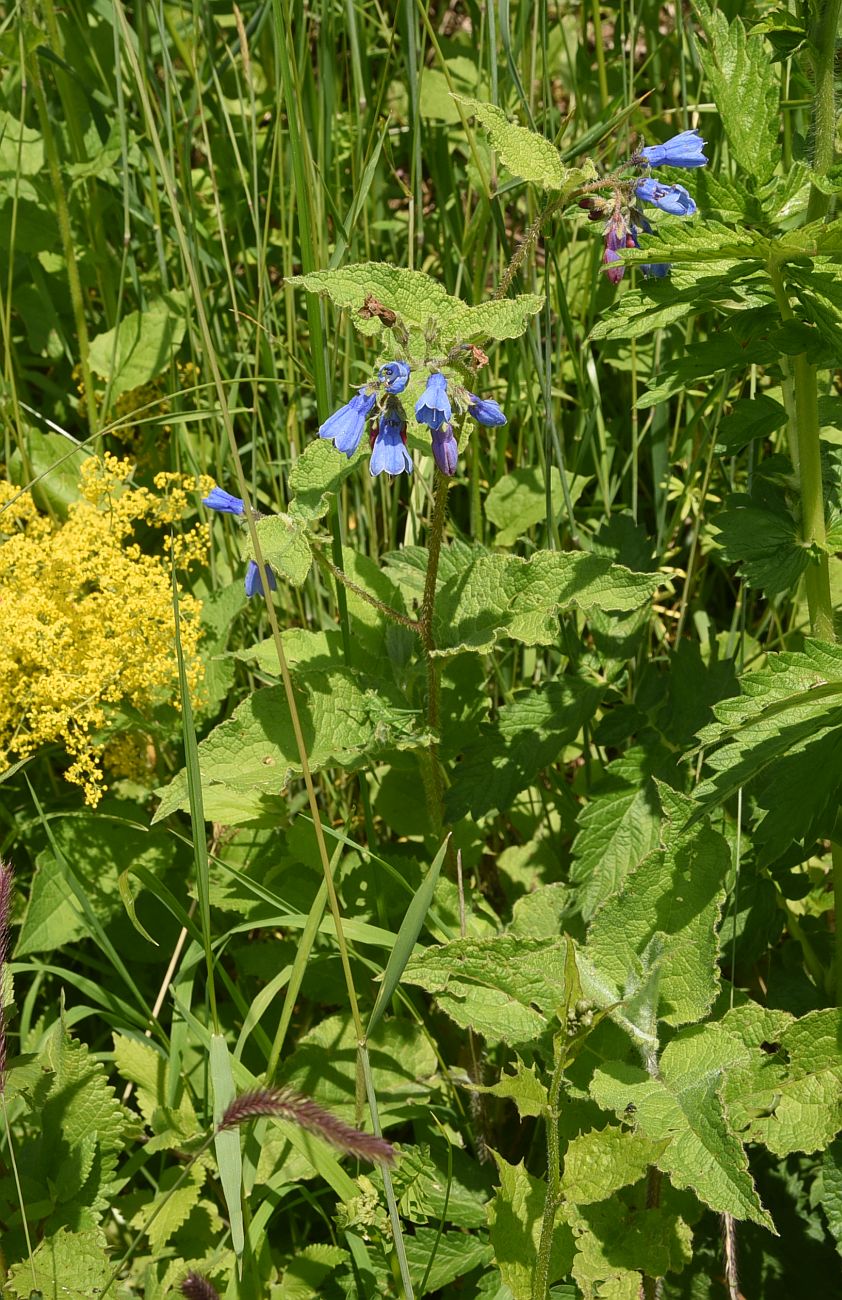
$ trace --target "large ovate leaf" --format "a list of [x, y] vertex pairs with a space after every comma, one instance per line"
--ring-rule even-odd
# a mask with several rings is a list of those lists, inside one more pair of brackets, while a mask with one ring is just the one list
[[418, 985], [434, 995], [439, 1006], [460, 1025], [472, 1027], [477, 1033], [494, 1041], [525, 1043], [540, 1037], [551, 1025], [565, 1005], [567, 942], [558, 938], [546, 940], [503, 935], [489, 940], [464, 939], [429, 948], [411, 958], [404, 971], [403, 982]]
[[452, 655], [467, 651], [488, 652], [502, 636], [530, 645], [549, 645], [558, 641], [558, 614], [570, 608], [630, 611], [649, 601], [660, 583], [657, 575], [635, 573], [601, 556], [581, 553], [539, 551], [528, 560], [475, 550], [466, 566], [447, 581], [439, 592], [434, 619], [436, 655]]
[[27, 1259], [15, 1264], [10, 1270], [5, 1283], [9, 1300], [29, 1300], [33, 1296], [40, 1296], [48, 1300], [90, 1300], [103, 1291], [112, 1271], [112, 1264], [106, 1252], [106, 1240], [103, 1233], [91, 1230], [74, 1232], [62, 1229], [40, 1241], [34, 1250], [31, 1261]]
[[[385, 684], [339, 666], [300, 672], [294, 678], [297, 706], [311, 771], [325, 766], [354, 767], [365, 755], [391, 747], [401, 749], [422, 747], [430, 741], [427, 733], [414, 729], [418, 717], [390, 699], [398, 699], [394, 691], [387, 693]], [[220, 724], [199, 744], [198, 751], [206, 813], [211, 812], [208, 800], [222, 794], [280, 793], [292, 775], [301, 774], [301, 762], [284, 689], [279, 686], [257, 690], [237, 708], [231, 718]], [[182, 772], [163, 790], [155, 821], [189, 805], [186, 779]]]
[[497, 152], [506, 168], [516, 176], [535, 183], [548, 190], [567, 192], [595, 175], [594, 169], [566, 169], [555, 146], [542, 135], [530, 129], [511, 123], [501, 109], [493, 104], [462, 96], [454, 96], [481, 124], [488, 134], [492, 148]]
[[170, 297], [150, 303], [144, 310], [130, 313], [113, 329], [95, 337], [90, 344], [90, 364], [93, 371], [111, 384], [112, 402], [123, 394], [147, 383], [169, 366], [179, 348], [185, 332], [185, 321], [178, 304]]
[[657, 1014], [673, 1026], [701, 1019], [709, 1012], [718, 984], [716, 929], [724, 896], [724, 881], [732, 856], [723, 835], [700, 823], [679, 834], [680, 821], [692, 815], [693, 803], [662, 786], [662, 797], [671, 799], [672, 832], [664, 848], [653, 851], [625, 880], [619, 893], [609, 898], [590, 924], [585, 955], [605, 983], [614, 990], [613, 1000], [620, 1001], [636, 992], [650, 969], [657, 987]]
[[[280, 514], [259, 520], [256, 525], [258, 539], [265, 563], [294, 586], [302, 586], [307, 577], [312, 561], [312, 554], [306, 531], [299, 518], [292, 514]], [[254, 558], [253, 547], [248, 539], [246, 549], [250, 558]]]
[[353, 265], [291, 277], [287, 282], [327, 296], [336, 306], [350, 310], [355, 327], [369, 335], [381, 333], [383, 326], [381, 318], [366, 308], [366, 300], [372, 298], [383, 308], [395, 314], [410, 333], [412, 349], [422, 357], [426, 355], [425, 339], [432, 320], [441, 348], [460, 342], [481, 342], [487, 339], [501, 340], [518, 337], [524, 331], [529, 320], [542, 306], [543, 298], [526, 294], [470, 306], [448, 294], [440, 283], [425, 273], [374, 262]]
[[655, 1162], [677, 1188], [691, 1188], [702, 1201], [719, 1212], [727, 1212], [740, 1219], [750, 1219], [771, 1228], [773, 1223], [759, 1201], [742, 1145], [728, 1127], [719, 1093], [722, 1069], [714, 1053], [696, 1062], [693, 1071], [680, 1066], [674, 1079], [669, 1048], [663, 1053], [659, 1078], [651, 1078], [641, 1067], [615, 1062], [595, 1070], [590, 1090], [598, 1104], [634, 1126], [634, 1130], [648, 1141], [662, 1146]]

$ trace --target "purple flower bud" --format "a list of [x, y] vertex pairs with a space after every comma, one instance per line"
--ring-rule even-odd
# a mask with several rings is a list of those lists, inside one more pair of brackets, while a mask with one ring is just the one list
[[207, 507], [216, 511], [240, 515], [244, 514], [244, 503], [242, 499], [232, 495], [218, 487], [214, 487], [202, 502]]
[[501, 426], [507, 424], [507, 418], [497, 402], [490, 399], [481, 399], [474, 394], [468, 393], [469, 414], [480, 424], [489, 427]]
[[670, 214], [682, 216], [692, 216], [697, 210], [696, 204], [685, 187], [679, 184], [666, 186], [658, 182], [653, 178], [645, 178], [638, 181], [636, 187], [636, 196]]
[[437, 429], [452, 418], [452, 410], [450, 402], [447, 396], [447, 378], [440, 372], [431, 372], [425, 390], [415, 407], [415, 414], [418, 422], [426, 424], [432, 429]]
[[403, 392], [407, 386], [410, 375], [410, 367], [406, 362], [394, 361], [381, 367], [378, 372], [378, 376], [385, 386], [385, 391], [392, 394]]
[[451, 476], [455, 473], [458, 461], [458, 453], [457, 442], [450, 423], [445, 423], [438, 429], [431, 430], [433, 456], [440, 471], [447, 476]]
[[632, 247], [636, 246], [636, 238], [628, 227], [624, 218], [621, 214], [615, 214], [606, 226], [604, 235], [605, 251], [603, 257], [606, 273], [613, 284], [618, 284], [623, 278], [625, 268], [619, 253], [620, 248]]
[[406, 426], [403, 411], [397, 408], [388, 408], [380, 417], [378, 431], [374, 439], [370, 464], [370, 474], [375, 477], [385, 470], [389, 475], [396, 475], [405, 471], [411, 474], [413, 466], [411, 457], [406, 447]]
[[[260, 568], [254, 560], [249, 560], [245, 580], [245, 587], [246, 595], [250, 598], [256, 594], [263, 596], [264, 590], [261, 578]], [[277, 585], [274, 573], [267, 564], [266, 569], [268, 583], [270, 590], [276, 590]]]
[[708, 161], [703, 152], [706, 143], [700, 136], [698, 130], [694, 129], [679, 133], [661, 145], [648, 146], [632, 159], [633, 162], [644, 161], [650, 166], [655, 167], [666, 165], [689, 168], [705, 166]]
[[337, 450], [344, 453], [350, 458], [356, 451], [362, 436], [367, 418], [375, 403], [376, 397], [374, 393], [369, 393], [362, 389], [343, 406], [331, 415], [319, 429], [320, 437], [334, 441]]

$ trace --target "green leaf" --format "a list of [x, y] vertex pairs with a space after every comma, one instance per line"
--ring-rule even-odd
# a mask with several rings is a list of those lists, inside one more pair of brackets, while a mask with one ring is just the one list
[[[353, 1023], [348, 1016], [333, 1015], [325, 1018], [300, 1039], [295, 1049], [284, 1061], [278, 1077], [278, 1083], [294, 1088], [350, 1123], [356, 1123], [357, 1041]], [[426, 1107], [438, 1063], [431, 1043], [417, 1024], [404, 1018], [391, 1017], [378, 1023], [368, 1037], [368, 1050], [380, 1118], [384, 1128], [401, 1122], [417, 1107]]]
[[[221, 1184], [228, 1214], [234, 1252], [239, 1257], [243, 1253], [245, 1237], [242, 1205], [243, 1173], [239, 1131], [235, 1128], [221, 1132], [215, 1132], [214, 1145]], [[227, 1107], [235, 1098], [236, 1092], [226, 1040], [223, 1035], [214, 1033], [211, 1037], [209, 1059], [213, 1099], [213, 1125], [218, 1126]]]
[[[581, 806], [577, 819], [579, 829], [573, 844], [574, 860], [571, 871], [571, 880], [579, 885], [576, 894], [580, 911], [588, 921], [603, 903], [620, 888], [627, 877], [657, 845], [661, 816], [653, 775], [658, 766], [649, 751], [639, 747], [634, 747], [606, 766], [604, 777], [594, 789], [592, 798]], [[666, 765], [662, 756], [659, 764]]]
[[493, 810], [506, 811], [517, 793], [531, 784], [538, 772], [556, 759], [565, 746], [573, 742], [585, 723], [593, 717], [605, 691], [605, 685], [570, 676], [518, 694], [511, 703], [503, 706], [494, 722], [480, 725], [476, 736], [466, 747], [445, 797], [445, 811], [449, 823], [455, 824], [469, 813], [475, 819]]
[[711, 86], [732, 153], [742, 168], [760, 182], [769, 180], [779, 161], [778, 133], [780, 128], [779, 84], [767, 43], [759, 36], [747, 36], [742, 20], [737, 16], [730, 24], [722, 10], [712, 11], [705, 0], [696, 0], [696, 10], [708, 43], [699, 47], [699, 55]]
[[[521, 535], [535, 525], [546, 521], [546, 501], [544, 473], [540, 466], [529, 466], [516, 469], [504, 475], [492, 486], [485, 499], [485, 513], [499, 531], [495, 540], [498, 546], [509, 546]], [[551, 493], [555, 508], [555, 519], [559, 518], [565, 508], [560, 472], [554, 467], [550, 468]], [[574, 505], [593, 476], [569, 475], [568, 480], [568, 492]]]
[[658, 575], [634, 573], [599, 556], [579, 553], [539, 551], [528, 560], [499, 554], [492, 554], [476, 549], [466, 567], [443, 584], [437, 599], [434, 624], [437, 655], [451, 655], [469, 651], [488, 653], [502, 635], [528, 645], [551, 645], [558, 641], [558, 613], [569, 608], [631, 611], [650, 599], [659, 585]]
[[742, 695], [721, 701], [713, 707], [716, 720], [698, 732], [711, 774], [696, 787], [695, 798], [702, 807], [718, 805], [742, 787], [750, 787], [756, 805], [754, 839], [761, 862], [771, 862], [794, 841], [809, 849], [819, 832], [833, 832], [841, 782], [839, 760], [842, 749], [842, 648], [808, 640], [802, 651], [768, 655], [765, 668], [741, 677]]
[[[368, 755], [393, 745], [397, 749], [417, 748], [428, 744], [428, 733], [414, 731], [416, 716], [384, 699], [386, 684], [361, 676], [341, 665], [327, 670], [302, 671], [294, 675], [294, 687], [311, 770], [315, 772], [326, 766], [353, 767]], [[232, 716], [214, 729], [198, 746], [203, 793], [211, 799], [221, 794], [279, 793], [291, 777], [301, 773], [299, 753], [283, 686], [260, 689], [245, 699]], [[182, 772], [163, 790], [155, 821], [188, 806], [186, 781]], [[237, 824], [235, 807], [229, 813], [230, 824]], [[391, 696], [400, 700], [394, 687]]]
[[604, 1200], [621, 1188], [635, 1183], [646, 1175], [648, 1167], [654, 1164], [666, 1145], [666, 1140], [654, 1143], [638, 1133], [608, 1125], [605, 1129], [591, 1131], [571, 1139], [564, 1157], [563, 1188], [565, 1198], [580, 1206]]
[[90, 364], [93, 371], [107, 381], [112, 379], [111, 396], [112, 402], [125, 393], [149, 382], [169, 366], [184, 337], [185, 321], [173, 298], [154, 300], [142, 311], [135, 311], [124, 317], [115, 328], [95, 337], [90, 344]]
[[103, 1290], [113, 1270], [107, 1254], [104, 1234], [97, 1230], [73, 1232], [64, 1228], [38, 1242], [31, 1259], [24, 1259], [10, 1268], [5, 1284], [10, 1300], [28, 1300], [39, 1291], [45, 1300], [90, 1300]]
[[682, 1045], [671, 1044], [663, 1053], [660, 1065], [660, 1078], [650, 1078], [642, 1068], [617, 1062], [596, 1069], [589, 1090], [599, 1106], [612, 1111], [626, 1123], [632, 1122], [636, 1133], [661, 1148], [655, 1163], [677, 1188], [691, 1188], [706, 1205], [719, 1212], [727, 1212], [740, 1219], [750, 1219], [774, 1230], [771, 1219], [761, 1205], [750, 1174], [744, 1149], [727, 1125], [718, 1091], [721, 1081], [722, 1066], [712, 1051], [688, 1069]]
[[[544, 1183], [527, 1172], [522, 1162], [514, 1167], [493, 1151], [501, 1183], [488, 1207], [489, 1236], [494, 1250], [495, 1261], [504, 1282], [509, 1288], [515, 1300], [532, 1300], [532, 1278], [537, 1256], [547, 1190]], [[570, 1229], [564, 1222], [557, 1222], [553, 1233], [548, 1281], [552, 1283], [569, 1273], [574, 1254], [573, 1237]]]
[[42, 174], [44, 169], [44, 148], [42, 136], [37, 130], [24, 126], [17, 115], [3, 108], [0, 112], [0, 176], [5, 178], [32, 177]]
[[492, 148], [497, 152], [508, 170], [525, 181], [531, 181], [551, 191], [568, 191], [594, 174], [592, 168], [587, 177], [582, 169], [564, 169], [558, 150], [542, 135], [530, 129], [510, 123], [503, 111], [497, 105], [454, 94], [455, 99], [465, 105], [487, 131]]
[[489, 338], [499, 340], [520, 337], [529, 320], [543, 305], [543, 297], [527, 294], [471, 306], [448, 294], [439, 282], [421, 271], [412, 271], [382, 263], [362, 263], [288, 278], [287, 283], [302, 286], [310, 291], [327, 295], [336, 306], [350, 310], [355, 327], [366, 335], [378, 335], [385, 327], [378, 316], [359, 315], [370, 295], [382, 306], [395, 313], [410, 335], [412, 354], [426, 359], [429, 345], [426, 341], [431, 320], [435, 323], [439, 347], [444, 348], [460, 343], [481, 342]]
[[751, 399], [741, 399], [734, 404], [730, 413], [718, 425], [715, 450], [717, 454], [731, 454], [754, 440], [768, 437], [787, 422], [786, 410], [781, 404], [762, 392]]
[[[736, 274], [738, 267], [729, 268], [728, 263], [767, 262], [777, 242], [757, 232], [744, 229], [732, 229], [717, 221], [688, 220], [684, 218], [659, 217], [656, 232], [639, 234], [639, 248], [624, 250], [622, 257], [625, 264], [666, 263], [670, 265], [720, 263], [715, 269], [718, 275]], [[739, 269], [749, 271], [749, 267]]]
[[836, 1243], [837, 1252], [842, 1256], [842, 1139], [837, 1138], [825, 1151], [820, 1171], [811, 1191], [811, 1203], [820, 1205], [827, 1221], [828, 1228]]
[[165, 1169], [159, 1180], [155, 1195], [138, 1210], [131, 1220], [131, 1226], [146, 1235], [152, 1255], [160, 1256], [175, 1233], [184, 1225], [199, 1202], [208, 1171], [204, 1161], [197, 1161], [189, 1170], [185, 1179], [180, 1182], [182, 1171], [176, 1166]]
[[[279, 514], [257, 521], [256, 528], [259, 542], [265, 562], [294, 586], [301, 586], [307, 578], [312, 561], [312, 554], [306, 531], [300, 520], [291, 514]], [[248, 539], [246, 551], [249, 558], [255, 558], [251, 543]]]
[[739, 572], [749, 587], [763, 589], [768, 597], [794, 590], [811, 561], [810, 554], [799, 538], [795, 522], [790, 514], [752, 506], [750, 497], [732, 498], [733, 506], [717, 513], [710, 532], [726, 561], [739, 565]]
[[514, 1074], [503, 1073], [496, 1084], [488, 1086], [472, 1084], [470, 1089], [477, 1092], [513, 1101], [521, 1118], [539, 1117], [545, 1113], [548, 1103], [547, 1089], [538, 1076], [534, 1064], [528, 1067], [516, 1056]]
[[[416, 1296], [441, 1294], [441, 1289], [470, 1272], [489, 1264], [492, 1258], [492, 1250], [484, 1236], [463, 1233], [451, 1228], [439, 1237], [437, 1229], [416, 1227], [414, 1233], [405, 1237], [406, 1252]], [[435, 1250], [432, 1267], [427, 1275], [427, 1266]], [[424, 1290], [418, 1289], [426, 1274], [427, 1280]]]
[[462, 939], [443, 945], [430, 947], [410, 959], [404, 971], [404, 981], [421, 987], [434, 994], [438, 1005], [458, 1024], [471, 1027], [479, 1034], [494, 1041], [526, 1043], [540, 1037], [550, 1026], [565, 1004], [567, 942], [559, 938], [544, 940], [504, 935], [486, 940]]
[[33, 498], [41, 509], [52, 509], [63, 519], [67, 517], [68, 506], [79, 498], [79, 485], [81, 468], [89, 457], [85, 449], [77, 446], [74, 440], [51, 431], [43, 431], [28, 430], [26, 447], [28, 464], [25, 465], [19, 450], [15, 449], [10, 457], [9, 470], [10, 481], [21, 487], [32, 485]]
[[[723, 884], [732, 858], [724, 836], [699, 823], [683, 834], [669, 836], [669, 827], [665, 828], [666, 847], [650, 854], [625, 880], [619, 893], [608, 900], [590, 923], [585, 956], [613, 989], [612, 1001], [619, 1001], [636, 989], [652, 958], [648, 955], [657, 950], [654, 962], [659, 992], [659, 1016], [674, 1026], [703, 1018], [710, 1009], [718, 987], [718, 948], [716, 930], [725, 893]], [[673, 829], [692, 813], [693, 802], [661, 788], [675, 803]]]
[[331, 496], [335, 496], [345, 479], [356, 471], [363, 454], [361, 448], [350, 458], [336, 451], [335, 447], [328, 441], [316, 438], [307, 445], [292, 467], [289, 477], [290, 505], [290, 514], [311, 523], [327, 513]]
[[605, 1296], [615, 1300], [639, 1300], [641, 1292], [641, 1274], [654, 1278], [681, 1271], [692, 1259], [692, 1230], [670, 1206], [644, 1207], [641, 1195], [636, 1199], [615, 1195], [611, 1199], [582, 1207], [571, 1201], [564, 1206], [563, 1213], [574, 1232], [577, 1252], [571, 1269], [584, 1300], [601, 1300]]
[[[827, 1147], [842, 1127], [842, 1011], [833, 1008], [809, 1013], [786, 1026], [764, 1050], [755, 1050], [745, 1064], [728, 1072], [724, 1095], [730, 1124], [746, 1140], [762, 1142], [776, 1155], [785, 1156], [797, 1151], [813, 1152]], [[726, 1016], [723, 1022], [724, 1029], [737, 1028], [739, 1022]]]
[[396, 989], [422, 929], [433, 898], [441, 867], [446, 855], [448, 844], [445, 840], [418, 889], [413, 896], [405, 914], [385, 969], [381, 986], [367, 1026], [368, 1036], [379, 1022]]

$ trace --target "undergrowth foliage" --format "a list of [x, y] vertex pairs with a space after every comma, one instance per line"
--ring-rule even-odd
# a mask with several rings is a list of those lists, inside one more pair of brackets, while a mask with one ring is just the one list
[[10, 1297], [473, 1298], [484, 1300], [710, 1300], [826, 1293], [842, 1252], [842, 650], [837, 641], [842, 539], [842, 287], [835, 87], [839, 0], [737, 14], [695, 0], [689, 29], [645, 2], [629, 31], [625, 12], [533, 5], [403, 9], [397, 21], [357, 5], [310, 11], [284, 2], [195, 17], [176, 5], [55, 9], [45, 0], [6, 28], [0, 166], [4, 467], [0, 493], [3, 840], [0, 844], [0, 1289]]

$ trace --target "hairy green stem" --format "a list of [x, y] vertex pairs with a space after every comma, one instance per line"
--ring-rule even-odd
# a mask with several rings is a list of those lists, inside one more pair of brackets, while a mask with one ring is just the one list
[[[803, 352], [792, 360], [792, 374], [795, 402], [795, 428], [790, 430], [790, 443], [796, 445], [801, 505], [801, 534], [804, 544], [817, 552], [808, 567], [805, 580], [812, 633], [818, 638], [830, 641], [834, 639], [833, 614], [826, 540], [824, 500], [822, 481], [819, 430], [817, 372]], [[794, 318], [779, 263], [770, 261], [768, 271], [782, 319], [786, 321]]]
[[326, 557], [317, 547], [313, 552], [316, 561], [324, 571], [330, 573], [336, 580], [353, 593], [376, 609], [386, 617], [420, 635], [421, 631], [421, 624], [373, 596], [347, 576], [344, 571]]
[[562, 1034], [556, 1036], [556, 1061], [550, 1085], [545, 1113], [545, 1122], [547, 1137], [547, 1185], [537, 1257], [532, 1286], [532, 1300], [547, 1300], [549, 1282], [549, 1271], [556, 1214], [561, 1203], [561, 1169], [559, 1137], [558, 1133], [559, 1115], [558, 1103], [567, 1059], [567, 1052], [562, 1044]]
[[[815, 74], [815, 93], [813, 103], [812, 135], [813, 149], [813, 171], [819, 175], [825, 175], [833, 163], [836, 114], [834, 76], [836, 45], [842, 8], [842, 0], [825, 0], [825, 4], [817, 6], [816, 16], [810, 32], [810, 42]], [[806, 218], [808, 222], [819, 220], [826, 214], [829, 204], [829, 196], [813, 185], [811, 191]]]

